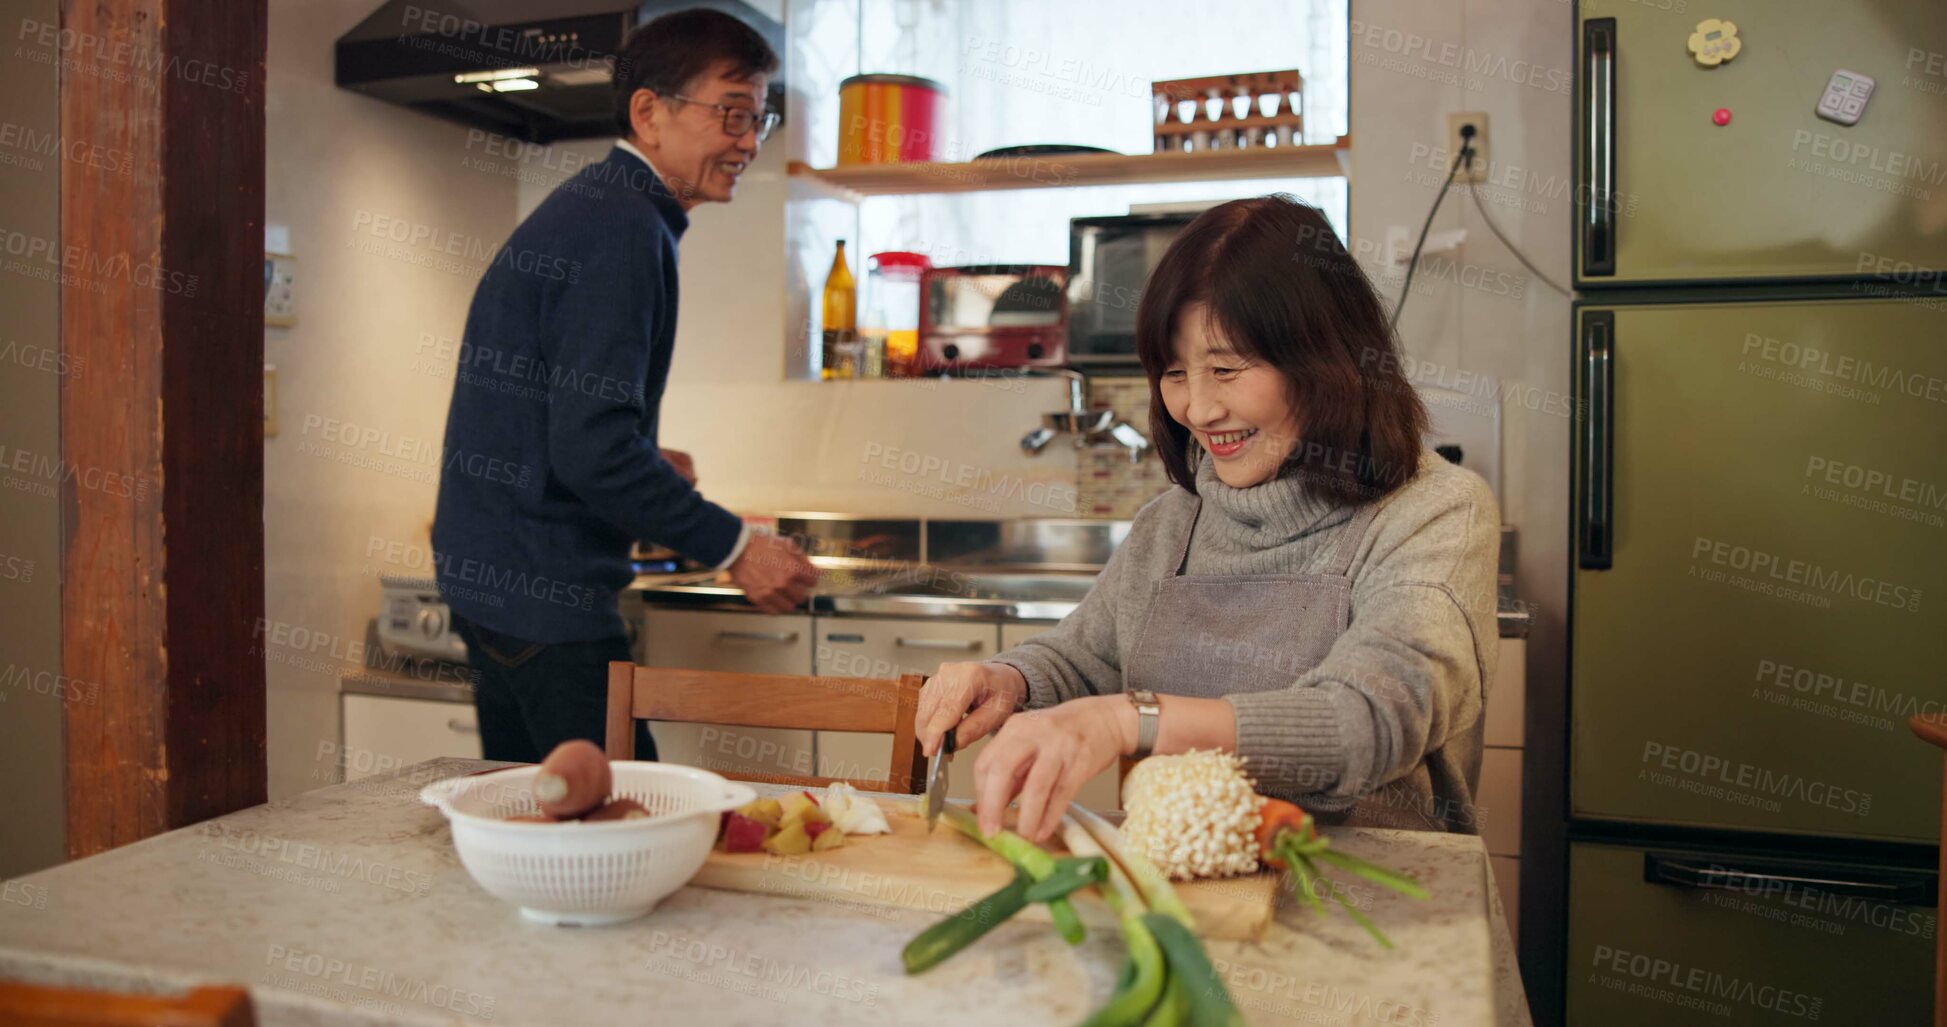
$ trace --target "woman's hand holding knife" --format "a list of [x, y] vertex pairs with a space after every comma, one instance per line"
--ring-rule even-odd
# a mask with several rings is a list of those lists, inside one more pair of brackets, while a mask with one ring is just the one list
[[1018, 795], [1020, 802], [1016, 831], [1036, 843], [1048, 840], [1059, 826], [1061, 815], [1082, 785], [1134, 746], [1134, 710], [1120, 693], [1072, 700], [1044, 709], [1019, 712], [1027, 694], [1026, 680], [1009, 664], [990, 663], [947, 663], [925, 684], [914, 723], [924, 753], [930, 757], [949, 728], [955, 729], [957, 748], [989, 734], [997, 735], [975, 760], [976, 811], [982, 831], [991, 834], [1002, 829], [1006, 807]]

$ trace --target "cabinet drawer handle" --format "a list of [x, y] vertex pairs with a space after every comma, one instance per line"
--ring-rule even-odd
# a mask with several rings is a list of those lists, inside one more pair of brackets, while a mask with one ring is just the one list
[[921, 649], [967, 651], [976, 651], [982, 647], [982, 640], [912, 639], [900, 637], [895, 639], [895, 645], [899, 647]]
[[1738, 890], [1756, 894], [1771, 895], [1781, 891], [1803, 890], [1890, 903], [1932, 907], [1937, 894], [1931, 872], [1867, 871], [1837, 868], [1826, 871], [1795, 865], [1745, 860], [1736, 865], [1703, 862], [1694, 858], [1648, 851], [1644, 859], [1644, 880], [1648, 883], [1690, 888]]
[[717, 633], [718, 640], [737, 640], [788, 643], [796, 642], [800, 636], [797, 631], [778, 631], [722, 630]]
[[865, 642], [865, 635], [856, 633], [828, 633], [827, 641], [837, 643], [856, 644]]
[[479, 730], [477, 724], [465, 722], [459, 718], [449, 718], [446, 725], [449, 730], [459, 733], [477, 734]]

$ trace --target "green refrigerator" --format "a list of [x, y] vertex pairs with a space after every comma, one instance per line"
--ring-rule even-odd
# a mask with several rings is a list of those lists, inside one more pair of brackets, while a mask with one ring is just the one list
[[1564, 1009], [1567, 1024], [1925, 1023], [1930, 1018], [1941, 797], [1941, 754], [1909, 733], [1907, 717], [1947, 709], [1947, 282], [1947, 11], [1938, 0], [1729, 0], [1707, 6], [1608, 0], [1580, 5], [1577, 20], [1575, 406], [1569, 631], [1569, 818]]

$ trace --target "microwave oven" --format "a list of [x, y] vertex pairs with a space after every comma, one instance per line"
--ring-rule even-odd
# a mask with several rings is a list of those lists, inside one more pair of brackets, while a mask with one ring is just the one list
[[1149, 274], [1181, 230], [1200, 215], [1201, 211], [1079, 218], [1071, 220], [1068, 295], [1068, 356], [1071, 366], [1082, 369], [1131, 373], [1140, 368], [1135, 339], [1137, 304]]

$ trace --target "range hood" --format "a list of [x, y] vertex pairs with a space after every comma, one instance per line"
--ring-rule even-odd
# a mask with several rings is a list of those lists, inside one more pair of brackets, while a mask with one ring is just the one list
[[[629, 31], [642, 22], [679, 8], [708, 7], [729, 13], [752, 25], [780, 55], [785, 53], [782, 23], [741, 0], [390, 0], [336, 42], [336, 85], [474, 127], [536, 143], [615, 135], [611, 112], [612, 60]], [[784, 89], [781, 74], [771, 82], [769, 103], [781, 112]]]

